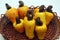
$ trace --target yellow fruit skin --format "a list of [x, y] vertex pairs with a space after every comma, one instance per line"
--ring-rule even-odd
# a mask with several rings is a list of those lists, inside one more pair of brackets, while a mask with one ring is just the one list
[[39, 12], [39, 8], [35, 8], [37, 9], [34, 9], [34, 13], [35, 13]]
[[28, 20], [26, 16], [24, 19], [24, 24], [26, 36], [30, 39], [33, 39], [34, 37], [34, 32], [35, 24], [35, 20], [34, 19], [29, 21]]
[[28, 7], [27, 6], [23, 6], [23, 7], [18, 8], [18, 12], [20, 13], [18, 13], [21, 19], [22, 17], [22, 19], [26, 16], [28, 9]]
[[43, 26], [38, 26], [36, 25], [35, 31], [38, 37], [38, 39], [42, 40], [43, 38], [44, 40], [45, 34], [47, 30], [46, 24], [41, 25]]
[[23, 21], [24, 20], [20, 19], [21, 23], [17, 24], [16, 25], [16, 20], [13, 24], [13, 26], [16, 30], [17, 31], [21, 33], [25, 32], [24, 31]]
[[46, 24], [46, 21], [45, 12], [37, 12], [36, 14], [35, 12], [34, 19], [37, 19], [35, 18], [40, 17], [41, 21], [45, 24]]
[[17, 9], [13, 8], [12, 8], [8, 10], [7, 10], [5, 15], [8, 17], [8, 18], [12, 23], [15, 22], [16, 17], [18, 17], [18, 13]]
[[48, 25], [50, 23], [54, 16], [53, 13], [48, 12], [44, 12], [46, 13], [46, 25]]

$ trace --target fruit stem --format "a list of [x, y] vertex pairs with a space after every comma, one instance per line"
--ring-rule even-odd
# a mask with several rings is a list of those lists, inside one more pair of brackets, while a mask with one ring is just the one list
[[25, 6], [24, 5], [23, 1], [19, 1], [19, 7]]
[[52, 13], [52, 7], [53, 9], [52, 5], [50, 5], [46, 8], [46, 12], [47, 11]]
[[21, 22], [19, 17], [16, 18], [16, 23], [19, 24]]
[[28, 10], [27, 15], [26, 15], [28, 19], [28, 20], [32, 20], [33, 18], [33, 14], [34, 16], [33, 11], [34, 10]]
[[43, 24], [39, 17], [37, 17], [36, 20], [36, 25], [40, 26], [44, 25]]
[[7, 10], [11, 9], [11, 8], [6, 2], [5, 6], [6, 5]]
[[45, 6], [43, 5], [42, 4], [39, 8], [39, 12], [44, 12], [45, 10]]

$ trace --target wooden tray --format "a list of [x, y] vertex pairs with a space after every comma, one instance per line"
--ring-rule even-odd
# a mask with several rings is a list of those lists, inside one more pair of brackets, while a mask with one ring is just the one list
[[[3, 36], [5, 39], [6, 40], [30, 40], [26, 37], [25, 33], [21, 33], [23, 34], [17, 32], [13, 27], [11, 22], [9, 21], [8, 20], [6, 16], [4, 16], [1, 18], [0, 25], [1, 25], [0, 28], [0, 32]], [[59, 32], [60, 28], [59, 22], [60, 23], [58, 18], [56, 14], [55, 16], [52, 20], [51, 22], [47, 27], [48, 29], [45, 36], [44, 40], [55, 40], [59, 35], [60, 30]], [[38, 40], [37, 36], [35, 35], [34, 39], [31, 40]]]

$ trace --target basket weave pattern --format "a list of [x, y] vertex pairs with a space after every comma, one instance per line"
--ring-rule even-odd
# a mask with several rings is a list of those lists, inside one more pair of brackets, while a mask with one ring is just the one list
[[[0, 23], [1, 24], [0, 28], [0, 32], [3, 36], [5, 39], [6, 40], [30, 40], [26, 37], [25, 33], [19, 34], [21, 33], [19, 33], [13, 28], [12, 24], [8, 21], [7, 22], [7, 18], [5, 16], [1, 18]], [[60, 17], [59, 16], [59, 20], [56, 14], [55, 16], [47, 27], [48, 28], [45, 36], [44, 40], [54, 40], [59, 36], [60, 28], [60, 24], [59, 26], [60, 21]], [[31, 40], [38, 40], [37, 36], [35, 35], [34, 39]]]

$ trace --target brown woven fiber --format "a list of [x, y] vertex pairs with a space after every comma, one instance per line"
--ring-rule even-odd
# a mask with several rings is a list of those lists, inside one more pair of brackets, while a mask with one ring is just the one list
[[[0, 25], [0, 32], [3, 36], [5, 39], [6, 40], [30, 40], [26, 37], [25, 33], [21, 33], [23, 34], [17, 32], [13, 27], [11, 22], [9, 21], [8, 20], [6, 16], [4, 16], [1, 18]], [[47, 27], [47, 30], [44, 40], [55, 40], [59, 35], [59, 29], [60, 31], [59, 27], [60, 29], [59, 25], [60, 27], [59, 22], [60, 18], [59, 20], [56, 14], [53, 15], [55, 16]], [[35, 35], [34, 39], [31, 40], [38, 40], [37, 36]]]
[[[60, 17], [58, 16], [58, 19], [59, 19], [59, 24], [60, 24]], [[60, 32], [59, 32], [60, 35]], [[60, 25], [59, 26], [60, 26]], [[60, 27], [59, 27], [60, 28]], [[59, 30], [60, 31], [60, 30]]]

